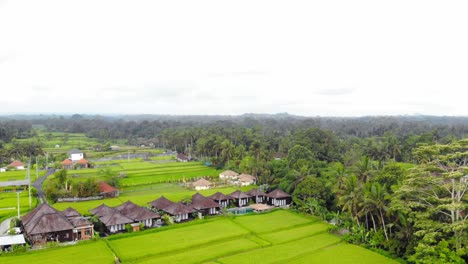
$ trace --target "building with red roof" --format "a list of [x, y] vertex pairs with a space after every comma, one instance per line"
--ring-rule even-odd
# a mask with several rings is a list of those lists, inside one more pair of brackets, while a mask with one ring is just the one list
[[119, 190], [105, 182], [101, 181], [99, 184], [100, 194], [101, 195], [107, 198], [119, 197]]
[[17, 170], [24, 170], [25, 168], [24, 169], [24, 164], [20, 161], [16, 160], [12, 162], [8, 165], [8, 167], [12, 167], [16, 169]]

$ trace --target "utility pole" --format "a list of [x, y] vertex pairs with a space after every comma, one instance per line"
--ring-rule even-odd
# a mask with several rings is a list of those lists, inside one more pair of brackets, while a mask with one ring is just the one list
[[36, 180], [37, 180], [39, 172], [38, 169], [39, 171], [38, 164], [38, 158], [36, 155]]
[[30, 171], [31, 161], [31, 157], [28, 162], [28, 187], [29, 201], [29, 205], [30, 209], [32, 205], [31, 194], [31, 182]]
[[19, 196], [20, 192], [16, 192], [17, 194], [17, 214], [19, 220], [20, 217], [20, 200]]
[[44, 153], [46, 154], [46, 161], [45, 168], [47, 171], [48, 167], [48, 152]]
[[130, 151], [129, 149], [128, 151], [128, 156], [127, 154], [128, 160], [129, 163], [130, 161], [130, 153], [129, 155]]

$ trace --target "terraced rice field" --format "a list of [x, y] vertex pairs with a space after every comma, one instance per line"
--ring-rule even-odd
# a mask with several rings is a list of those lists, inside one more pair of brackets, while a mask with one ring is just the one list
[[[7, 257], [0, 257], [0, 263], [25, 263], [30, 262], [39, 263], [113, 263], [115, 256], [123, 263], [220, 263], [224, 264], [235, 263], [295, 263], [354, 263], [369, 264], [374, 263], [393, 264], [397, 262], [361, 247], [347, 244], [338, 237], [327, 233], [328, 225], [318, 221], [314, 218], [297, 214], [286, 210], [279, 210], [268, 213], [233, 217], [220, 217], [192, 222], [159, 229], [152, 229], [144, 232], [111, 236], [103, 241], [87, 242], [81, 245], [34, 252], [22, 255]], [[261, 230], [260, 235], [250, 229], [257, 229], [267, 222], [273, 222]]]
[[[15, 171], [12, 171], [0, 172], [0, 182], [5, 181], [25, 180], [27, 179], [27, 170], [19, 170]], [[31, 179], [33, 182], [36, 178], [36, 174], [35, 170], [31, 170], [30, 173]], [[45, 173], [45, 171], [39, 171], [39, 177], [43, 176]]]
[[213, 168], [207, 167], [202, 164], [193, 162], [187, 163], [170, 162], [168, 163], [155, 163], [139, 160], [133, 160], [129, 162], [127, 161], [96, 163], [100, 168], [73, 170], [69, 170], [68, 174], [72, 176], [74, 180], [81, 180], [85, 178], [93, 177], [99, 179], [103, 177], [99, 172], [103, 167], [110, 168], [115, 175], [123, 173], [127, 176], [121, 180], [120, 184], [123, 189], [130, 187], [167, 182], [173, 182], [187, 180], [200, 177], [209, 176], [218, 176], [220, 171]]
[[[0, 222], [8, 217], [12, 217], [17, 215], [17, 196], [16, 192], [8, 192], [4, 193], [0, 193]], [[22, 216], [24, 214], [30, 210], [29, 205], [28, 191], [22, 191], [20, 194], [20, 212]], [[34, 197], [32, 197], [32, 209], [36, 206], [38, 200]]]

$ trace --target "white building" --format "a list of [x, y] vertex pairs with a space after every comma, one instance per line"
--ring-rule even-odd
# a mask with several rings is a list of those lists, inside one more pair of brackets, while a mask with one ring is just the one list
[[69, 153], [69, 158], [73, 161], [78, 161], [84, 158], [84, 153], [81, 151], [77, 149], [72, 149]]

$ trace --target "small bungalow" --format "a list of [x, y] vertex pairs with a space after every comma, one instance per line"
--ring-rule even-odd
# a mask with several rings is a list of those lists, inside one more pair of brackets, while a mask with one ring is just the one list
[[182, 153], [178, 153], [176, 158], [177, 160], [178, 161], [183, 162], [187, 162], [191, 160], [190, 157], [189, 157]]
[[262, 204], [267, 202], [267, 194], [263, 192], [257, 188], [255, 188], [248, 191], [247, 194], [251, 196], [253, 201], [258, 204]]
[[134, 221], [120, 213], [118, 210], [112, 208], [113, 210], [112, 212], [106, 215], [99, 217], [99, 219], [104, 225], [110, 233], [115, 233], [120, 231], [124, 231], [126, 230], [125, 225], [134, 223]]
[[102, 204], [95, 208], [90, 210], [89, 212], [98, 217], [100, 221], [106, 228], [110, 233], [114, 233], [125, 230], [125, 225], [128, 224], [134, 223], [133, 220], [123, 215], [116, 209], [108, 206], [104, 204]]
[[225, 171], [220, 173], [219, 176], [220, 179], [235, 180], [237, 179], [239, 174], [238, 173], [231, 170], [227, 170]]
[[21, 161], [16, 160], [12, 162], [8, 165], [8, 167], [12, 167], [17, 170], [23, 170], [25, 169], [24, 165], [25, 166]]
[[161, 197], [153, 201], [148, 203], [151, 207], [159, 211], [161, 211], [173, 204], [175, 203], [169, 200], [163, 196], [161, 196]]
[[256, 178], [253, 176], [248, 174], [244, 174], [244, 173], [238, 176], [238, 184], [241, 186], [246, 186], [251, 185], [256, 183]]
[[190, 215], [191, 214], [195, 212], [193, 209], [181, 203], [174, 203], [162, 210], [164, 211], [171, 216], [173, 216], [175, 222], [179, 222], [186, 221], [189, 219]]
[[230, 197], [235, 201], [235, 205], [239, 207], [241, 207], [245, 206], [249, 204], [249, 199], [252, 197], [241, 191], [238, 190], [228, 195]]
[[140, 223], [144, 225], [146, 227], [152, 227], [156, 223], [161, 223], [161, 217], [160, 215], [155, 213], [148, 209], [137, 205], [130, 201], [127, 201], [121, 205], [114, 208], [116, 209], [122, 214], [129, 218], [134, 220], [134, 222]]
[[217, 203], [210, 199], [198, 193], [192, 196], [192, 202], [189, 207], [191, 207], [202, 215], [202, 216], [207, 215], [213, 215], [218, 214], [221, 206]]
[[196, 190], [205, 190], [210, 189], [213, 185], [213, 183], [203, 178], [196, 181], [191, 184], [192, 188], [194, 188]]
[[232, 198], [220, 192], [216, 192], [216, 193], [210, 196], [207, 197], [211, 199], [222, 206], [220, 207], [225, 207], [229, 206], [229, 201], [233, 199]]
[[7, 171], [7, 167], [0, 167], [0, 172], [6, 172]]
[[120, 147], [116, 145], [112, 145], [114, 146], [110, 146], [110, 150], [115, 151], [119, 151], [120, 149]]
[[109, 198], [118, 197], [119, 195], [119, 190], [116, 188], [103, 181], [102, 181], [100, 182], [99, 183], [100, 195], [104, 196], [105, 198]]
[[267, 203], [270, 205], [277, 206], [275, 207], [289, 206], [291, 203], [291, 195], [290, 195], [282, 190], [280, 189], [275, 189], [275, 190], [267, 194]]
[[63, 169], [74, 169], [75, 165], [76, 167], [85, 168], [89, 168], [89, 162], [85, 159], [83, 158], [77, 161], [73, 161], [73, 160], [69, 158], [64, 160], [61, 163]]
[[85, 159], [83, 158], [79, 160], [75, 163], [79, 166], [83, 168], [88, 168], [89, 166], [89, 162]]
[[[27, 214], [22, 219], [22, 227], [29, 241], [34, 245], [44, 244], [50, 241], [56, 241], [61, 242], [87, 239], [92, 238], [92, 224], [85, 218], [80, 215], [68, 218], [63, 212], [58, 211], [45, 203], [40, 205]], [[71, 212], [72, 210], [67, 209], [66, 212]]]

